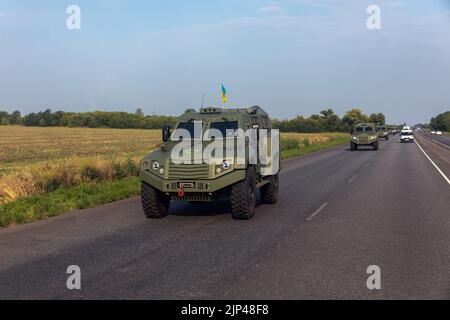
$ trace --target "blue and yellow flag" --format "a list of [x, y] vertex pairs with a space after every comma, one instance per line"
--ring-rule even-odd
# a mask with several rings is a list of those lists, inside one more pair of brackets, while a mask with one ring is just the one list
[[227, 95], [226, 97], [227, 91], [223, 84], [221, 85], [222, 93], [222, 102], [224, 105], [227, 101]]

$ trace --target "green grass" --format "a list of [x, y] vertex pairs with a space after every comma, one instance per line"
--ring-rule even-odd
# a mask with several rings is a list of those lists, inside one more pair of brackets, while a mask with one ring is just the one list
[[302, 146], [297, 145], [297, 147], [290, 148], [281, 150], [281, 156], [282, 160], [300, 156], [311, 153], [331, 148], [339, 145], [344, 144], [349, 142], [349, 137], [338, 137], [327, 142], [319, 144], [310, 144], [306, 143]]
[[[139, 195], [140, 191], [140, 178], [129, 178], [123, 180], [100, 183], [93, 185], [85, 185], [68, 188], [60, 188], [53, 192], [18, 199], [18, 200], [0, 206], [0, 227], [6, 227], [15, 224], [21, 224], [40, 220], [45, 218], [59, 215], [77, 209], [85, 209], [95, 207], [104, 204]], [[283, 160], [334, 147], [348, 142], [348, 137], [344, 136], [331, 137], [329, 141], [316, 144], [311, 144], [308, 139], [302, 139], [295, 141], [290, 138], [283, 139], [282, 144], [281, 156]]]
[[138, 177], [129, 179], [92, 185], [86, 185], [74, 187], [67, 189], [62, 188], [50, 193], [19, 199], [13, 202], [0, 206], [0, 227], [5, 227], [14, 224], [20, 224], [35, 221], [54, 216], [73, 210], [91, 208], [103, 204], [139, 195], [140, 191], [140, 181]]

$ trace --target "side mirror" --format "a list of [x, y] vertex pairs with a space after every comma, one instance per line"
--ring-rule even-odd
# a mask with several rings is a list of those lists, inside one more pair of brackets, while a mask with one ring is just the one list
[[162, 129], [162, 141], [165, 142], [169, 141], [171, 133], [171, 130], [169, 126], [165, 125], [164, 125]]

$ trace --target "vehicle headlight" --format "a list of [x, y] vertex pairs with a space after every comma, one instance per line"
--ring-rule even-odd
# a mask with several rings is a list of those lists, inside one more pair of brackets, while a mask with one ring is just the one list
[[352, 137], [353, 140], [357, 140], [357, 137], [355, 136]]
[[160, 168], [160, 163], [157, 161], [153, 161], [152, 164], [152, 169], [156, 171], [158, 171]]
[[224, 161], [221, 166], [223, 170], [229, 170], [231, 167], [231, 163], [228, 161]]

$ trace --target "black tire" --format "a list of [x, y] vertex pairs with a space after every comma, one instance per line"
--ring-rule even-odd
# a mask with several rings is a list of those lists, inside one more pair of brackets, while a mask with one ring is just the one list
[[169, 207], [170, 201], [169, 197], [165, 195], [161, 192], [142, 181], [141, 190], [141, 197], [142, 207], [145, 214], [147, 218], [163, 218], [167, 216]]
[[270, 181], [268, 184], [261, 188], [261, 194], [262, 202], [266, 204], [274, 204], [278, 202], [279, 177], [278, 174], [270, 177]]
[[357, 150], [358, 147], [357, 147], [356, 143], [352, 142], [351, 142], [350, 146], [350, 150], [353, 151]]
[[389, 136], [386, 136], [386, 141], [390, 140], [389, 139]]
[[379, 142], [377, 141], [373, 143], [372, 146], [374, 151], [377, 151], [379, 148]]
[[246, 179], [233, 185], [231, 190], [230, 199], [232, 211], [232, 216], [234, 219], [249, 220], [254, 216], [256, 207], [256, 175], [254, 167], [247, 168]]

